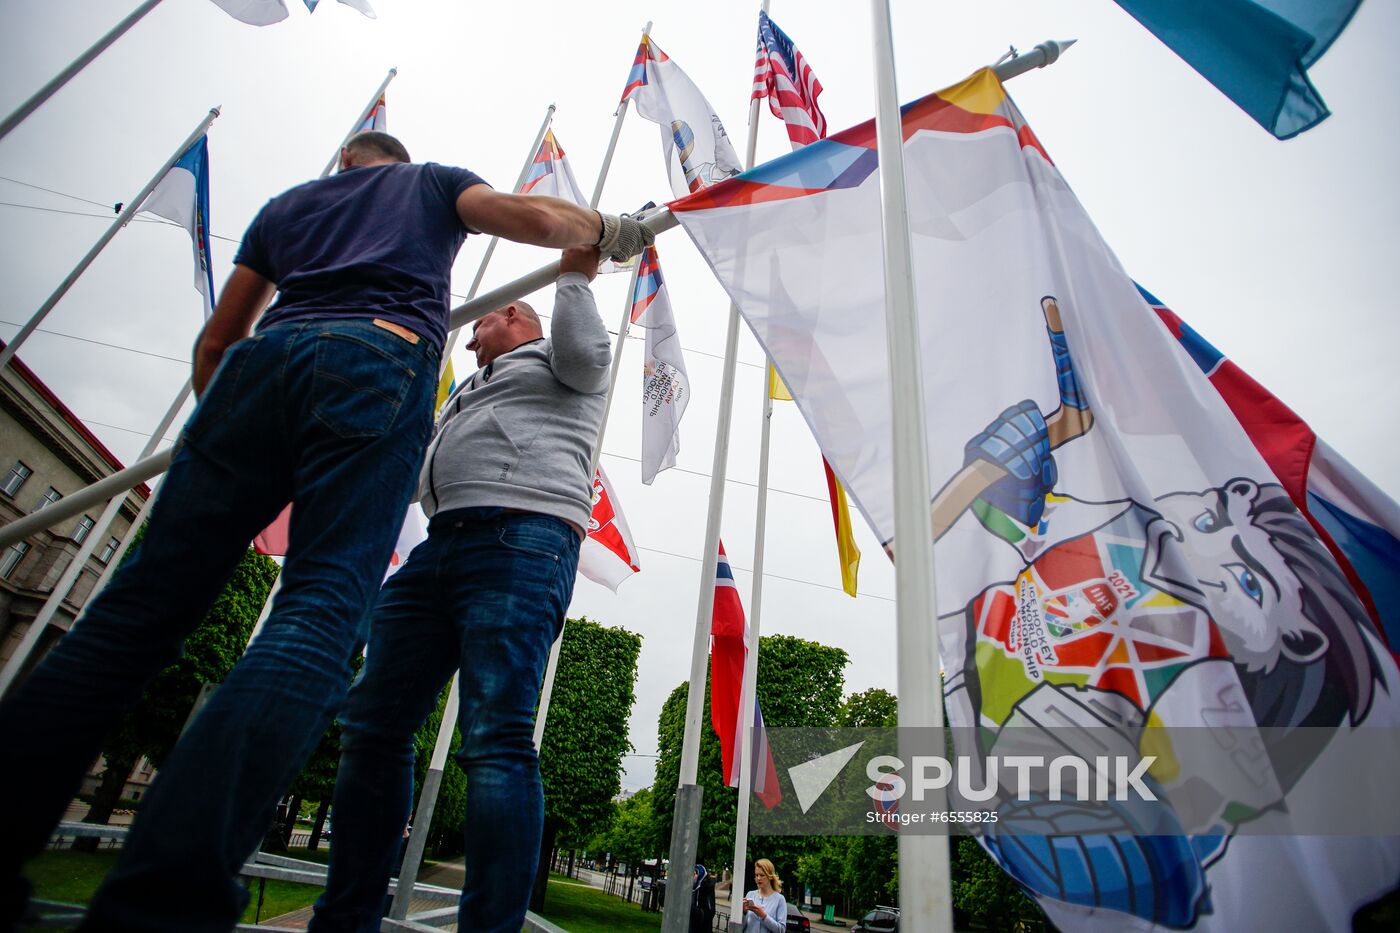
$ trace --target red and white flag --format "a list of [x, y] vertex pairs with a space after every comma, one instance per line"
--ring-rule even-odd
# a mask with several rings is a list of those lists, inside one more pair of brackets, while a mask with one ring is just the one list
[[616, 592], [619, 585], [634, 573], [641, 571], [636, 548], [615, 493], [603, 470], [599, 467], [594, 481], [592, 513], [588, 524], [587, 535], [580, 551], [579, 572], [592, 581], [603, 585]]
[[783, 120], [794, 148], [806, 145], [826, 136], [826, 121], [818, 106], [817, 99], [822, 91], [822, 86], [791, 39], [771, 21], [766, 12], [761, 10], [759, 16], [757, 55], [751, 99], [758, 100], [768, 99], [772, 113]]
[[[746, 618], [732, 571], [721, 541], [717, 567], [711, 633], [711, 723], [720, 741], [723, 766], [728, 786], [738, 787], [740, 779], [742, 733], [738, 728], [741, 706], [743, 676], [747, 646]], [[782, 799], [775, 767], [764, 729], [762, 715], [755, 696], [753, 725], [754, 761], [753, 791], [770, 810]]]

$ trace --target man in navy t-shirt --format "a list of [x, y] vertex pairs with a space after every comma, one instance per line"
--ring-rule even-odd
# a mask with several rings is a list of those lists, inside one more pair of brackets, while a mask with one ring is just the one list
[[[263, 835], [279, 796], [297, 775], [345, 695], [364, 617], [387, 567], [430, 435], [440, 356], [447, 328], [450, 267], [468, 233], [482, 232], [545, 247], [595, 246], [619, 260], [639, 252], [650, 235], [631, 220], [598, 214], [558, 199], [497, 193], [471, 171], [411, 162], [402, 144], [384, 133], [368, 132], [353, 138], [343, 152], [340, 175], [298, 186], [269, 202], [253, 221], [235, 260], [235, 267], [195, 347], [193, 380], [200, 402], [182, 433], [143, 540], [78, 623], [0, 709], [0, 775], [6, 799], [25, 802], [10, 813], [0, 846], [0, 929], [8, 929], [27, 899], [19, 867], [42, 848], [108, 733], [155, 673], [178, 658], [183, 640], [205, 615], [254, 536], [291, 501], [290, 545], [277, 598], [263, 629], [167, 758], [114, 868], [93, 900], [84, 930], [221, 931], [232, 928], [249, 898], [236, 873]], [[279, 295], [252, 335], [248, 332], [276, 291]]]

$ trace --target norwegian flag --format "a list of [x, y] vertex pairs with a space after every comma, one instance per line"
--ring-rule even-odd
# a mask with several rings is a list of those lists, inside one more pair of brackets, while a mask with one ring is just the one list
[[[719, 548], [712, 619], [711, 682], [711, 723], [720, 741], [724, 771], [728, 786], [738, 786], [740, 777], [740, 754], [742, 734], [738, 727], [746, 649], [746, 622], [743, 607], [730, 565], [721, 542]], [[755, 696], [753, 729], [754, 755], [753, 791], [769, 810], [782, 800], [776, 770], [763, 725], [762, 715]]]
[[589, 520], [586, 538], [580, 551], [579, 572], [592, 581], [608, 587], [615, 592], [621, 583], [640, 569], [636, 548], [614, 491], [603, 470], [600, 466], [595, 476], [592, 513]]
[[823, 88], [800, 52], [786, 34], [761, 9], [759, 16], [757, 55], [751, 99], [768, 99], [772, 113], [783, 120], [794, 149], [826, 137], [826, 121], [816, 102]]

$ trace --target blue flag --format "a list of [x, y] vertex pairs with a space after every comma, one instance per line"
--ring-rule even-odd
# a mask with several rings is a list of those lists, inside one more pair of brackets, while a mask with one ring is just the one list
[[1288, 139], [1318, 124], [1331, 114], [1306, 74], [1348, 23], [1361, 0], [1115, 0], [1126, 11], [1279, 140]]

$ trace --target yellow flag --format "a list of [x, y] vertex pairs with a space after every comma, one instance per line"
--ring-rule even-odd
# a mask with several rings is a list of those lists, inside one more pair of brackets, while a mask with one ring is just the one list
[[828, 463], [823, 458], [837, 540], [838, 552], [841, 570], [843, 591], [854, 598], [857, 594], [857, 577], [861, 553], [854, 540], [852, 525], [845, 492]]
[[793, 401], [793, 397], [781, 379], [776, 372], [775, 368], [770, 364], [768, 368], [769, 380], [769, 396], [771, 400]]
[[450, 358], [440, 377], [434, 409], [435, 412], [439, 411], [456, 387], [454, 369]]

